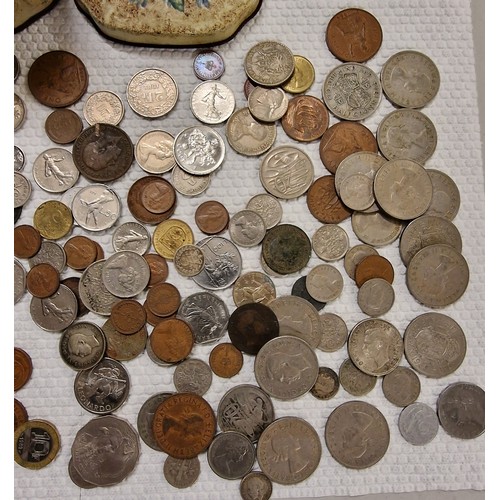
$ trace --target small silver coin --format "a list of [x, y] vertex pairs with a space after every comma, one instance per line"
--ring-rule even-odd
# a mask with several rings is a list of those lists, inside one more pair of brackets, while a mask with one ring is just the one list
[[415, 402], [405, 407], [401, 412], [398, 421], [398, 427], [401, 434], [406, 441], [413, 445], [420, 446], [425, 445], [432, 441], [438, 433], [439, 427], [439, 421], [435, 410], [426, 404], [418, 402]]
[[193, 67], [195, 75], [201, 80], [217, 80], [223, 75], [225, 68], [224, 60], [218, 52], [212, 50], [208, 50], [197, 54], [193, 62]]
[[268, 500], [271, 498], [273, 489], [271, 480], [263, 473], [258, 471], [253, 471], [242, 478], [240, 485], [240, 494], [243, 500]]
[[172, 486], [179, 489], [190, 487], [196, 482], [200, 474], [200, 462], [198, 457], [187, 459], [181, 459], [168, 456], [165, 461], [163, 469], [164, 476], [167, 482]]
[[193, 175], [186, 172], [176, 165], [175, 165], [172, 171], [170, 181], [177, 192], [185, 196], [194, 197], [206, 191], [210, 185], [211, 179], [211, 174], [203, 175]]
[[205, 257], [203, 252], [197, 245], [187, 244], [178, 248], [175, 253], [173, 261], [177, 271], [181, 276], [188, 277], [192, 277], [197, 275], [202, 271], [205, 264]]
[[246, 209], [256, 212], [263, 218], [265, 224], [266, 230], [276, 226], [281, 221], [283, 210], [280, 201], [275, 197], [266, 193], [262, 193], [254, 196], [247, 202]]
[[388, 312], [392, 307], [394, 303], [395, 297], [394, 287], [386, 280], [381, 278], [373, 278], [364, 282], [362, 286], [358, 289], [357, 301], [360, 308], [366, 315], [373, 317], [381, 316]]
[[258, 213], [248, 209], [237, 211], [230, 219], [228, 228], [230, 237], [233, 242], [242, 247], [253, 247], [261, 243], [266, 233], [266, 226], [263, 218]]
[[32, 193], [32, 188], [31, 183], [28, 178], [16, 171], [14, 173], [14, 208], [18, 208], [24, 206], [30, 198]]
[[190, 358], [183, 361], [176, 366], [173, 376], [173, 382], [178, 392], [191, 392], [203, 396], [208, 390], [212, 383], [212, 371], [209, 365], [201, 359]]
[[213, 81], [207, 81], [198, 85], [192, 92], [190, 105], [193, 115], [202, 122], [210, 125], [224, 123], [231, 115], [235, 108], [235, 99], [234, 94], [228, 85], [221, 82]]
[[113, 125], [118, 125], [124, 117], [124, 108], [122, 100], [115, 92], [107, 91], [99, 91], [92, 94], [88, 97], [84, 104], [83, 111], [83, 115], [88, 124], [92, 126], [98, 123], [105, 123]]
[[91, 231], [102, 231], [113, 226], [120, 216], [121, 208], [120, 199], [116, 193], [106, 185], [102, 184], [92, 184], [82, 188], [74, 196], [71, 206], [74, 221], [84, 229]]
[[425, 215], [431, 215], [444, 217], [450, 221], [454, 219], [458, 212], [460, 207], [460, 192], [456, 184], [452, 178], [443, 172], [435, 169], [426, 169], [431, 179], [433, 191], [431, 203]]
[[60, 193], [66, 191], [75, 185], [78, 180], [80, 173], [74, 163], [72, 153], [63, 148], [51, 148], [40, 153], [33, 163], [33, 176], [37, 184], [46, 191], [52, 193]]
[[153, 174], [162, 174], [172, 170], [176, 164], [173, 151], [174, 137], [168, 132], [161, 130], [152, 130], [143, 134], [136, 143], [134, 148], [135, 158], [140, 167], [146, 172]]
[[147, 228], [140, 223], [131, 221], [132, 222], [126, 222], [117, 227], [114, 231], [112, 237], [112, 244], [115, 251], [116, 252], [127, 250], [143, 255], [149, 250], [151, 243], [151, 236]]
[[321, 337], [318, 347], [321, 351], [328, 352], [333, 352], [337, 351], [343, 347], [347, 340], [348, 334], [348, 329], [344, 320], [339, 316], [333, 313], [323, 313], [319, 315], [320, 321]]
[[26, 290], [26, 272], [21, 262], [14, 258], [14, 304], [20, 301], [24, 294]]
[[340, 387], [339, 379], [337, 373], [329, 367], [321, 366], [319, 370], [318, 376], [316, 381], [310, 392], [316, 398], [321, 400], [325, 400], [333, 398], [337, 393]]
[[251, 92], [248, 97], [248, 105], [250, 113], [258, 120], [265, 122], [276, 122], [284, 116], [288, 108], [288, 99], [284, 91], [280, 87], [272, 88], [265, 88], [257, 86]]
[[350, 394], [357, 397], [363, 396], [370, 392], [375, 386], [377, 381], [377, 377], [368, 374], [358, 369], [356, 365], [352, 362], [350, 358], [348, 358], [340, 365], [339, 375], [340, 385]]
[[66, 266], [66, 253], [61, 245], [54, 241], [46, 240], [42, 240], [41, 246], [38, 252], [32, 257], [28, 261], [30, 268], [41, 263], [50, 263], [59, 273], [63, 272]]
[[18, 146], [14, 146], [14, 171], [18, 172], [22, 171], [25, 165], [25, 157], [24, 153]]
[[349, 246], [349, 238], [347, 232], [340, 226], [336, 224], [326, 224], [319, 227], [314, 233], [311, 240], [313, 250], [319, 258], [325, 261], [330, 262], [336, 261], [344, 257], [348, 250]]

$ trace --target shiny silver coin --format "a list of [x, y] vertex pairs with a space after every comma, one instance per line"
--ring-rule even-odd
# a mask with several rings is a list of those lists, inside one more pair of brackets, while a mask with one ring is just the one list
[[118, 125], [124, 117], [124, 108], [122, 100], [116, 93], [109, 91], [99, 91], [90, 95], [85, 102], [83, 109], [83, 115], [86, 121], [91, 125], [98, 123], [105, 123], [113, 125]]
[[52, 193], [60, 193], [66, 191], [75, 185], [78, 180], [80, 173], [73, 161], [72, 153], [63, 148], [51, 148], [40, 153], [33, 163], [33, 176], [37, 184], [46, 191]]
[[202, 80], [217, 80], [223, 75], [225, 68], [224, 60], [220, 54], [213, 50], [208, 50], [200, 52], [194, 59], [193, 66], [194, 72], [197, 77]]
[[435, 410], [426, 404], [417, 402], [405, 407], [401, 412], [398, 421], [398, 427], [401, 434], [406, 441], [413, 445], [420, 446], [425, 445], [432, 441], [437, 435], [439, 428], [439, 421]]
[[126, 222], [117, 227], [114, 231], [112, 237], [112, 244], [115, 252], [124, 251], [131, 251], [143, 255], [149, 250], [151, 243], [151, 236], [147, 228], [140, 223], [131, 221], [132, 222]]
[[212, 383], [212, 371], [209, 365], [201, 359], [190, 358], [183, 361], [176, 366], [173, 376], [173, 383], [178, 392], [191, 392], [203, 396], [208, 390]]
[[135, 158], [140, 167], [146, 172], [153, 174], [162, 174], [172, 170], [176, 164], [175, 158], [173, 152], [174, 137], [168, 132], [161, 130], [152, 130], [145, 133], [140, 137], [135, 145], [134, 150]]
[[150, 277], [150, 268], [148, 263], [143, 256], [133, 251], [124, 250], [115, 253], [108, 258], [104, 263], [102, 270], [102, 281], [106, 289], [116, 297], [127, 298], [135, 297], [147, 287]]
[[193, 115], [203, 123], [211, 125], [223, 123], [231, 116], [235, 108], [235, 99], [234, 94], [230, 87], [222, 82], [212, 81], [207, 81], [198, 85], [192, 92], [190, 105]]
[[32, 188], [30, 180], [22, 174], [18, 172], [14, 172], [14, 208], [18, 208], [24, 206], [31, 196], [32, 192]]
[[25, 157], [24, 153], [18, 146], [14, 146], [14, 171], [18, 172], [22, 171], [25, 165]]
[[255, 449], [249, 438], [239, 432], [231, 431], [226, 431], [216, 435], [210, 445], [207, 452], [207, 458], [209, 465], [213, 472], [224, 479], [236, 479], [241, 478], [250, 472], [255, 461]]

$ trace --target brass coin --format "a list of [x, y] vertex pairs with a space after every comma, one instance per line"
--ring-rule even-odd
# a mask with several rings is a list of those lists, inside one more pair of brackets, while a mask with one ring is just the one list
[[235, 347], [232, 343], [221, 343], [214, 347], [210, 353], [209, 360], [209, 364], [213, 372], [218, 376], [224, 378], [230, 378], [236, 375], [241, 369], [243, 365], [244, 359], [241, 351]]
[[202, 232], [209, 235], [219, 234], [227, 228], [230, 220], [229, 214], [225, 206], [221, 203], [215, 200], [209, 200], [202, 203], [197, 207], [195, 214], [195, 223]]
[[25, 224], [26, 225], [21, 225], [14, 228], [14, 256], [18, 258], [25, 259], [33, 257], [40, 249], [42, 242], [42, 238], [39, 230], [32, 226]]
[[287, 111], [281, 120], [281, 124], [286, 134], [293, 139], [303, 142], [309, 142], [320, 138], [327, 131], [329, 124], [329, 112], [322, 100], [310, 95], [301, 95], [293, 98], [289, 101]]
[[294, 70], [290, 79], [280, 86], [285, 91], [294, 94], [302, 93], [308, 90], [314, 82], [315, 78], [315, 72], [313, 64], [306, 58], [300, 55], [294, 55]]
[[157, 226], [153, 234], [153, 245], [157, 253], [167, 259], [173, 261], [177, 249], [184, 245], [194, 243], [194, 236], [191, 229], [188, 224], [181, 220], [175, 219], [170, 219], [162, 222]]
[[186, 358], [190, 353], [194, 344], [194, 337], [190, 326], [185, 322], [176, 318], [170, 318], [162, 321], [155, 326], [152, 331], [150, 337], [150, 342], [151, 348], [155, 355], [161, 360], [167, 363], [176, 363]]
[[33, 225], [40, 233], [42, 237], [52, 240], [56, 240], [64, 237], [71, 231], [73, 224], [73, 216], [71, 210], [62, 202], [55, 200], [50, 200], [39, 205], [35, 211], [33, 218]]
[[41, 263], [32, 267], [26, 276], [26, 285], [27, 289], [34, 297], [45, 298], [52, 296], [58, 290], [60, 283], [60, 277], [59, 273], [51, 264], [45, 263]]
[[45, 122], [45, 130], [48, 137], [54, 142], [58, 144], [68, 144], [74, 142], [83, 129], [83, 124], [81, 119], [77, 113], [69, 109], [57, 109], [48, 116]]
[[33, 367], [31, 358], [27, 352], [20, 348], [14, 346], [14, 391], [21, 389], [27, 383], [31, 377], [33, 371]]

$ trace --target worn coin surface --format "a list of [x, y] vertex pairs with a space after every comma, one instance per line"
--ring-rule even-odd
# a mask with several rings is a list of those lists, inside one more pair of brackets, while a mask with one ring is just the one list
[[268, 88], [256, 86], [250, 93], [248, 97], [248, 107], [251, 114], [258, 120], [265, 122], [274, 122], [282, 118], [285, 114], [287, 110], [289, 102], [285, 93], [282, 89], [277, 87], [273, 88]]
[[143, 134], [136, 142], [134, 151], [136, 161], [143, 170], [149, 173], [156, 174], [162, 174], [172, 170], [176, 164], [173, 149], [174, 137], [169, 133], [163, 130], [151, 130]]
[[51, 193], [60, 193], [66, 191], [75, 185], [78, 180], [80, 173], [75, 164], [71, 153], [63, 148], [51, 148], [44, 151], [38, 155], [33, 164], [32, 170], [33, 176], [37, 184], [43, 189]]
[[327, 175], [316, 178], [307, 191], [307, 195], [306, 199], [308, 208], [310, 212], [316, 219], [325, 224], [337, 224], [351, 216], [352, 210], [345, 205], [339, 197], [335, 185], [335, 177], [332, 175]]
[[22, 98], [15, 93], [14, 94], [14, 131], [18, 130], [23, 124], [26, 117], [26, 107], [24, 102]]
[[293, 57], [294, 59], [294, 70], [291, 77], [285, 82], [281, 86], [286, 92], [294, 94], [302, 93], [308, 90], [314, 82], [315, 78], [315, 70], [313, 65], [310, 60], [303, 56], [295, 54]]
[[14, 257], [14, 304], [20, 301], [26, 290], [26, 272], [23, 265]]
[[186, 196], [192, 197], [200, 194], [207, 190], [210, 185], [211, 179], [212, 178], [211, 174], [203, 175], [193, 175], [186, 172], [176, 165], [175, 165], [172, 171], [170, 180], [176, 191]]
[[444, 217], [450, 221], [454, 219], [458, 212], [460, 207], [460, 192], [454, 180], [444, 172], [434, 169], [426, 169], [431, 179], [433, 191], [431, 203], [425, 215], [432, 215]]
[[394, 269], [390, 261], [384, 257], [379, 255], [368, 255], [361, 260], [357, 265], [355, 271], [355, 280], [358, 287], [361, 287], [365, 282], [374, 278], [381, 278], [385, 280], [390, 284], [392, 284], [394, 280]]
[[339, 379], [342, 386], [349, 394], [358, 397], [363, 396], [370, 392], [375, 386], [377, 381], [377, 377], [366, 373], [358, 369], [351, 359], [347, 358], [340, 366], [339, 375]]
[[381, 278], [372, 278], [365, 281], [360, 287], [358, 291], [357, 300], [359, 306], [362, 311], [369, 316], [374, 317], [383, 315], [391, 309], [394, 303], [395, 297], [394, 287], [385, 279]]
[[248, 437], [238, 432], [232, 431], [226, 431], [216, 435], [209, 447], [207, 453], [207, 457], [208, 463], [213, 472], [224, 479], [236, 479], [241, 478], [250, 472], [255, 461], [255, 449], [252, 443]]
[[273, 489], [271, 480], [263, 473], [258, 471], [252, 471], [242, 478], [240, 485], [240, 494], [243, 500], [268, 500], [271, 498]]
[[92, 489], [97, 486], [89, 482], [82, 478], [81, 474], [77, 471], [74, 465], [73, 457], [71, 457], [68, 463], [68, 474], [71, 480], [74, 484], [80, 488], [87, 489]]
[[135, 358], [144, 352], [148, 337], [148, 333], [145, 325], [135, 333], [127, 335], [125, 335], [116, 330], [109, 318], [101, 327], [106, 338], [106, 349], [105, 356], [109, 357], [118, 361], [128, 361]]
[[314, 233], [311, 240], [313, 250], [320, 259], [330, 262], [341, 259], [347, 252], [349, 248], [349, 237], [345, 230], [340, 226], [336, 224], [326, 224], [319, 227]]
[[143, 225], [137, 222], [130, 221], [122, 224], [115, 229], [112, 236], [112, 243], [113, 247], [116, 252], [125, 250], [129, 251], [133, 251], [141, 255], [143, 255], [149, 250], [151, 242], [151, 237], [147, 228]]
[[169, 274], [168, 264], [165, 258], [157, 254], [153, 253], [145, 253], [144, 256], [150, 268], [150, 278], [148, 283], [148, 287], [151, 287], [166, 280]]
[[84, 104], [83, 113], [85, 119], [89, 125], [94, 125], [97, 123], [105, 123], [113, 125], [118, 125], [124, 117], [124, 107], [121, 98], [115, 93], [107, 90], [105, 91], [99, 91], [95, 92], [89, 96]]
[[383, 377], [382, 388], [384, 395], [390, 402], [399, 407], [405, 407], [416, 401], [419, 397], [421, 385], [418, 375], [412, 369], [402, 366], [397, 366], [394, 370]]
[[22, 171], [25, 165], [26, 158], [24, 153], [18, 146], [14, 145], [14, 171], [18, 171], [18, 172]]
[[325, 400], [333, 398], [337, 393], [340, 387], [339, 379], [337, 373], [333, 369], [324, 366], [320, 366], [317, 379], [314, 385], [311, 389], [311, 394], [318, 399]]
[[131, 335], [137, 332], [146, 325], [146, 313], [142, 304], [135, 300], [129, 299], [123, 299], [112, 306], [110, 319], [115, 329], [123, 335]]
[[329, 124], [329, 113], [323, 101], [311, 95], [301, 95], [293, 98], [289, 101], [287, 110], [281, 120], [281, 124], [286, 134], [293, 139], [303, 142], [310, 142], [321, 138], [328, 128]]
[[211, 235], [219, 234], [227, 228], [230, 218], [229, 214], [225, 206], [220, 202], [216, 200], [207, 200], [200, 204], [195, 211], [195, 222], [198, 227], [203, 233]]
[[385, 417], [374, 405], [361, 401], [349, 401], [338, 406], [329, 416], [325, 427], [325, 439], [327, 447], [333, 458], [346, 467], [354, 469], [364, 469], [373, 465], [380, 461], [388, 449], [390, 438], [390, 431]]
[[337, 299], [341, 294], [343, 287], [343, 279], [341, 274], [333, 265], [327, 264], [319, 264], [309, 271], [306, 278], [306, 286], [308, 291], [313, 298], [321, 302], [328, 302]]
[[18, 172], [14, 172], [14, 208], [18, 208], [24, 206], [31, 196], [32, 190], [31, 183], [29, 179], [22, 174]]
[[63, 248], [66, 256], [66, 262], [69, 267], [76, 270], [82, 271], [88, 267], [91, 264], [97, 260], [97, 249], [93, 240], [83, 235], [77, 235], [69, 238], [65, 243]]
[[42, 238], [38, 229], [31, 225], [27, 224], [23, 224], [14, 228], [14, 256], [21, 259], [25, 259], [33, 257], [40, 249], [42, 242]]
[[235, 282], [233, 288], [233, 299], [237, 307], [249, 303], [260, 303], [267, 305], [276, 298], [276, 291], [275, 286], [272, 280], [267, 274], [257, 271], [251, 271], [241, 275]]
[[176, 488], [186, 488], [193, 485], [199, 477], [200, 471], [200, 462], [197, 456], [189, 459], [179, 459], [171, 456], [167, 456], [163, 469], [164, 477], [170, 485]]
[[26, 288], [34, 297], [43, 298], [49, 297], [56, 292], [60, 284], [60, 278], [59, 271], [50, 264], [48, 263], [39, 263], [30, 268], [26, 276]]
[[188, 392], [197, 394], [203, 396], [209, 389], [212, 383], [212, 372], [210, 366], [203, 360], [194, 358], [190, 358], [183, 361], [176, 366], [173, 376], [174, 385], [178, 392]]
[[14, 430], [15, 430], [22, 424], [27, 421], [28, 421], [29, 417], [26, 409], [24, 406], [18, 399], [14, 398]]
[[24, 350], [18, 347], [14, 347], [14, 391], [18, 390], [25, 386], [30, 379], [33, 371], [33, 366], [31, 356]]
[[69, 367], [75, 370], [85, 370], [91, 368], [101, 361], [104, 356], [106, 349], [106, 339], [101, 328], [92, 322], [78, 322], [71, 325], [64, 331], [59, 340], [59, 352], [62, 359]]
[[248, 209], [237, 211], [231, 218], [228, 227], [231, 240], [238, 245], [244, 247], [253, 247], [260, 244], [266, 233], [266, 227], [264, 219], [256, 212]]
[[247, 202], [246, 208], [258, 213], [263, 219], [265, 224], [266, 230], [271, 228], [278, 224], [281, 220], [283, 211], [280, 201], [275, 197], [266, 193], [262, 193], [254, 196]]
[[159, 283], [148, 289], [145, 303], [151, 311], [154, 314], [161, 317], [169, 317], [175, 314], [180, 306], [181, 300], [180, 292], [176, 286], [171, 283]]
[[137, 428], [140, 437], [145, 444], [156, 451], [162, 451], [157, 443], [153, 433], [152, 425], [154, 414], [159, 405], [169, 397], [175, 393], [169, 392], [160, 392], [149, 397], [142, 405], [137, 416]]
[[306, 282], [306, 276], [302, 276], [296, 280], [292, 286], [291, 295], [304, 299], [312, 305], [318, 311], [322, 310], [326, 306], [326, 302], [322, 302], [315, 299], [311, 296], [307, 289]]
[[244, 360], [242, 352], [229, 342], [217, 344], [211, 351], [209, 358], [209, 364], [213, 372], [218, 376], [224, 378], [230, 378], [238, 374], [243, 366]]
[[225, 64], [221, 55], [217, 52], [213, 50], [204, 50], [196, 55], [193, 62], [193, 69], [196, 76], [202, 80], [216, 80], [223, 75], [225, 68]]
[[437, 434], [439, 429], [439, 421], [435, 410], [425, 403], [415, 402], [405, 407], [400, 413], [398, 421], [398, 427], [401, 434], [406, 441], [413, 445], [420, 446], [427, 444], [433, 440]]
[[368, 245], [375, 247], [379, 247], [388, 245], [397, 239], [400, 235], [403, 229], [403, 222], [388, 215], [381, 211], [372, 213], [356, 212], [352, 213], [351, 221], [352, 229], [359, 240]]
[[33, 217], [33, 224], [43, 238], [51, 240], [56, 240], [65, 237], [71, 230], [73, 226], [73, 217], [70, 209], [64, 204], [57, 200], [49, 200], [39, 205], [35, 210]]
[[210, 125], [223, 123], [230, 117], [234, 110], [236, 101], [233, 92], [229, 86], [221, 82], [211, 80], [199, 84], [193, 91], [191, 95], [191, 100], [190, 104], [193, 115], [202, 122]]
[[318, 349], [325, 352], [333, 352], [337, 351], [343, 347], [347, 340], [348, 334], [348, 329], [344, 320], [339, 316], [333, 313], [327, 312], [319, 315], [321, 335]]
[[189, 244], [188, 245], [184, 245], [178, 248], [174, 256], [174, 265], [177, 271], [181, 276], [190, 277], [196, 276], [198, 274], [202, 271], [205, 261], [204, 253], [198, 246]]
[[159, 322], [153, 329], [150, 335], [150, 340], [151, 348], [155, 355], [161, 360], [167, 363], [176, 363], [186, 359], [191, 352], [194, 342], [193, 332], [188, 323], [180, 319], [171, 317]]
[[69, 109], [64, 108], [55, 110], [46, 118], [45, 125], [45, 130], [49, 138], [54, 142], [58, 144], [68, 144], [74, 141], [82, 131], [83, 127], [82, 121], [78, 114]]

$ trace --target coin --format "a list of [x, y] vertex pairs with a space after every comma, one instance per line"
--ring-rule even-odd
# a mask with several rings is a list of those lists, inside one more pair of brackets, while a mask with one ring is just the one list
[[33, 164], [33, 176], [37, 184], [46, 191], [52, 193], [61, 193], [66, 191], [74, 186], [78, 180], [80, 173], [75, 164], [71, 153], [63, 148], [51, 148], [44, 151], [38, 155]]
[[357, 265], [355, 271], [355, 280], [358, 287], [361, 287], [365, 282], [374, 278], [380, 278], [385, 279], [388, 283], [392, 284], [394, 280], [394, 268], [389, 260], [379, 255], [368, 255], [361, 260]]
[[18, 172], [14, 172], [14, 208], [19, 208], [25, 205], [31, 196], [32, 191], [31, 182], [22, 174]]
[[240, 276], [235, 282], [233, 288], [233, 299], [237, 307], [249, 303], [260, 303], [267, 305], [276, 298], [276, 290], [273, 282], [267, 274], [256, 271], [251, 271]]
[[147, 211], [153, 214], [161, 214], [166, 217], [173, 212], [177, 199], [175, 191], [170, 183], [163, 178], [151, 176], [148, 182], [141, 188], [140, 199], [142, 205]]
[[142, 405], [137, 416], [137, 428], [140, 437], [147, 446], [157, 451], [162, 451], [155, 439], [152, 426], [154, 414], [159, 405], [174, 393], [170, 392], [160, 392], [149, 397]]
[[403, 229], [403, 222], [380, 211], [371, 213], [353, 212], [351, 219], [352, 229], [359, 240], [368, 245], [376, 247], [384, 246], [389, 244], [396, 240], [400, 235]]
[[56, 200], [49, 200], [39, 205], [36, 209], [33, 216], [33, 224], [38, 230], [41, 236], [47, 239], [54, 240], [60, 239], [66, 236], [71, 230], [73, 226], [73, 217], [69, 208], [61, 202]]
[[378, 51], [382, 43], [383, 33], [379, 22], [371, 13], [362, 9], [354, 8], [349, 8], [340, 11], [331, 18], [328, 24], [326, 32], [326, 42], [330, 51], [334, 56], [343, 61], [365, 62], [373, 57]]
[[188, 323], [180, 319], [174, 318], [165, 319], [156, 325], [151, 332], [150, 337], [151, 347], [156, 356], [166, 363], [176, 363], [185, 359], [190, 353], [192, 349], [194, 341], [193, 333]]
[[30, 379], [33, 371], [33, 367], [32, 360], [29, 354], [24, 350], [18, 347], [14, 347], [14, 391], [18, 390], [25, 386]]
[[426, 169], [431, 179], [433, 194], [430, 206], [424, 215], [432, 215], [444, 217], [450, 221], [454, 219], [458, 212], [460, 207], [460, 192], [454, 180], [445, 173], [441, 171], [433, 169]]
[[271, 498], [273, 489], [271, 480], [263, 473], [258, 471], [252, 471], [242, 478], [240, 485], [240, 494], [243, 500], [268, 500]]
[[439, 429], [439, 421], [435, 410], [426, 404], [417, 402], [405, 407], [400, 413], [398, 421], [398, 426], [401, 434], [406, 441], [413, 445], [421, 446], [427, 444], [433, 440], [437, 434]]
[[101, 328], [92, 322], [78, 322], [71, 325], [64, 331], [59, 340], [59, 352], [62, 360], [71, 368], [75, 370], [85, 370], [91, 368], [101, 361], [104, 356], [106, 348], [106, 339]]
[[247, 203], [246, 208], [258, 213], [263, 219], [265, 224], [266, 230], [276, 226], [281, 221], [283, 210], [280, 201], [275, 197], [266, 193], [254, 195]]
[[97, 91], [90, 95], [84, 104], [83, 111], [83, 116], [89, 125], [94, 125], [97, 123], [105, 123], [113, 125], [118, 125], [121, 121], [124, 115], [124, 107], [121, 98], [113, 92], [109, 91]]
[[264, 122], [275, 122], [284, 116], [288, 107], [288, 99], [284, 91], [280, 88], [267, 88], [256, 86], [250, 93], [248, 97], [248, 108], [253, 117]]
[[313, 64], [308, 59], [303, 56], [294, 54], [293, 59], [294, 57], [294, 70], [291, 77], [285, 82], [281, 86], [285, 91], [294, 94], [305, 92], [311, 87], [315, 79], [315, 72]]
[[57, 428], [51, 423], [45, 420], [33, 419], [25, 422], [18, 427], [14, 433], [14, 458], [16, 462], [23, 467], [34, 470], [40, 469], [46, 466], [54, 460], [58, 453], [60, 448], [60, 437]]
[[328, 302], [337, 299], [341, 294], [343, 287], [343, 279], [341, 274], [333, 265], [327, 264], [320, 264], [311, 269], [307, 275], [306, 280], [306, 288], [313, 298], [321, 302]]
[[146, 322], [146, 313], [143, 306], [138, 301], [131, 299], [124, 299], [114, 304], [111, 310], [110, 320], [117, 331], [124, 335], [131, 335], [138, 332], [142, 328], [143, 328]]
[[152, 287], [156, 284], [163, 282], [167, 279], [169, 271], [168, 266], [166, 259], [161, 256], [157, 254], [151, 253], [147, 253], [143, 255], [146, 261], [147, 261], [150, 268], [150, 278], [148, 282], [148, 287]]
[[306, 199], [308, 208], [310, 212], [316, 219], [325, 224], [337, 224], [346, 219], [350, 216], [352, 212], [340, 199], [335, 188], [335, 179], [333, 175], [327, 175], [316, 178], [308, 189]]
[[68, 144], [76, 140], [76, 139], [83, 129], [83, 124], [81, 119], [77, 113], [69, 109], [57, 109], [50, 114], [46, 119], [45, 124], [45, 130], [48, 137], [54, 142], [58, 144]]
[[97, 249], [93, 241], [88, 237], [81, 235], [77, 235], [68, 239], [64, 245], [64, 253], [65, 251], [67, 265], [73, 269], [78, 270], [83, 270], [97, 260]]
[[190, 277], [195, 276], [201, 272], [204, 266], [205, 258], [202, 250], [198, 246], [189, 244], [188, 245], [184, 245], [178, 248], [174, 256], [174, 265], [177, 271], [181, 276]]
[[226, 207], [221, 203], [215, 200], [209, 200], [200, 204], [195, 211], [195, 221], [197, 226], [203, 233], [211, 235], [217, 234], [223, 231], [228, 225], [230, 217]]
[[27, 289], [34, 297], [45, 298], [52, 296], [56, 292], [60, 284], [59, 273], [50, 263], [40, 263], [33, 266], [27, 274], [26, 277], [26, 285]]
[[186, 196], [192, 197], [200, 194], [207, 190], [210, 185], [211, 179], [212, 178], [211, 174], [203, 175], [193, 175], [186, 172], [176, 165], [175, 165], [172, 171], [171, 178], [170, 180], [176, 191]]
[[223, 75], [225, 68], [224, 60], [219, 53], [213, 50], [206, 50], [197, 54], [193, 62], [193, 67], [195, 75], [202, 80], [217, 80]]
[[319, 315], [321, 335], [318, 349], [325, 352], [335, 352], [342, 348], [347, 340], [348, 334], [347, 326], [342, 318], [336, 314], [327, 312]]
[[165, 478], [169, 484], [176, 488], [186, 488], [193, 485], [199, 477], [200, 471], [200, 462], [198, 457], [187, 459], [178, 459], [168, 455], [164, 464], [163, 472]]
[[162, 174], [172, 170], [176, 164], [173, 152], [174, 137], [168, 132], [161, 130], [151, 130], [143, 134], [136, 142], [134, 151], [136, 161], [143, 170], [149, 173], [156, 174]]
[[286, 112], [281, 120], [281, 124], [286, 134], [293, 139], [303, 142], [310, 142], [321, 138], [328, 128], [329, 124], [329, 113], [324, 103], [319, 99], [311, 95], [303, 95], [292, 98], [289, 102]]
[[391, 309], [395, 299], [395, 293], [391, 284], [386, 280], [382, 278], [372, 278], [365, 281], [358, 290], [357, 301], [360, 308], [365, 314], [372, 317], [381, 316], [388, 312]]
[[316, 229], [312, 237], [312, 247], [317, 256], [323, 260], [330, 262], [340, 260], [347, 253], [349, 246], [349, 238], [345, 230], [340, 226], [336, 224], [325, 224]]
[[419, 397], [421, 385], [418, 375], [414, 371], [409, 368], [401, 366], [397, 366], [394, 370], [384, 376], [382, 383], [382, 389], [385, 397], [393, 404], [400, 407], [405, 407], [416, 401]]
[[44, 53], [33, 62], [28, 72], [28, 85], [31, 92], [37, 101], [44, 105], [55, 108], [70, 106], [76, 102], [83, 96], [87, 89], [89, 78], [85, 65], [77, 56], [69, 52], [61, 50], [57, 50]]
[[73, 276], [61, 280], [61, 285], [65, 285], [72, 291], [75, 296], [77, 300], [77, 318], [89, 312], [89, 310], [82, 301], [80, 297], [79, 290], [79, 286], [80, 278]]
[[14, 398], [14, 430], [16, 430], [19, 426], [27, 421], [28, 421], [28, 414], [26, 409], [24, 406], [18, 399]]
[[177, 363], [173, 376], [173, 383], [178, 392], [187, 392], [196, 394], [202, 396], [208, 391], [212, 383], [212, 372], [210, 367], [207, 363], [200, 359], [190, 358]]
[[211, 350], [209, 358], [209, 364], [213, 372], [218, 376], [224, 378], [230, 378], [239, 373], [243, 365], [244, 360], [241, 351], [235, 347], [232, 343], [220, 343]]
[[129, 221], [131, 222], [126, 222], [117, 227], [113, 233], [112, 242], [113, 247], [116, 252], [125, 250], [132, 251], [144, 256], [150, 247], [151, 241], [151, 237], [147, 228], [138, 222]]
[[313, 298], [310, 294], [307, 289], [306, 282], [306, 276], [302, 276], [296, 280], [292, 286], [291, 295], [304, 299], [308, 302], [318, 311], [322, 310], [325, 306], [326, 302], [319, 301]]
[[22, 171], [25, 165], [26, 158], [24, 153], [19, 147], [14, 145], [14, 171], [18, 171], [18, 172]]
[[187, 223], [181, 220], [175, 219], [170, 219], [162, 222], [155, 228], [153, 235], [153, 245], [157, 253], [168, 260], [173, 260], [176, 252], [178, 248], [186, 244], [192, 244], [194, 241], [194, 237], [191, 229]]
[[328, 367], [320, 366], [317, 379], [314, 385], [311, 389], [311, 394], [316, 398], [321, 400], [325, 400], [333, 398], [337, 393], [340, 387], [339, 378], [335, 371]]
[[89, 310], [97, 314], [105, 316], [110, 316], [113, 305], [121, 299], [110, 293], [103, 283], [103, 277], [102, 277], [105, 260], [97, 260], [86, 268], [83, 272], [79, 284], [79, 293], [82, 301]]
[[32, 226], [27, 224], [14, 227], [14, 254], [16, 258], [26, 259], [34, 256], [40, 249], [42, 242], [42, 238], [39, 230]]
[[20, 64], [18, 59], [16, 55], [14, 55], [14, 82], [16, 81], [20, 74]]
[[14, 304], [20, 301], [26, 290], [26, 272], [22, 264], [18, 260], [14, 258]]
[[242, 247], [248, 247], [246, 248], [257, 246], [263, 239], [266, 233], [266, 226], [263, 218], [258, 213], [248, 209], [244, 209], [237, 212], [231, 217], [228, 228], [231, 239], [233, 242]]
[[18, 130], [23, 124], [26, 117], [26, 107], [24, 102], [22, 98], [14, 92], [14, 131]]
[[106, 347], [105, 356], [120, 361], [128, 361], [137, 357], [144, 352], [148, 337], [148, 333], [145, 325], [135, 333], [128, 335], [124, 335], [115, 329], [110, 318], [101, 327], [106, 339]]
[[339, 375], [340, 385], [350, 394], [357, 397], [363, 396], [370, 392], [375, 386], [377, 381], [377, 377], [366, 373], [362, 371], [352, 362], [350, 358], [348, 358], [340, 365]]
[[[236, 479], [241, 478], [250, 472], [255, 461], [255, 449], [249, 438], [239, 432], [231, 431], [226, 431], [216, 435], [210, 445], [207, 452], [207, 457], [208, 463], [213, 472], [224, 479]], [[238, 459], [233, 458], [238, 456]]]
[[192, 113], [197, 119], [206, 124], [219, 124], [224, 122], [230, 117], [234, 110], [235, 106], [235, 99], [234, 94], [230, 87], [222, 82], [207, 81], [198, 85], [193, 91], [191, 95], [191, 100], [190, 104]]
[[20, 217], [22, 212], [22, 207], [17, 207], [19, 208], [14, 208], [14, 224], [16, 224]]

